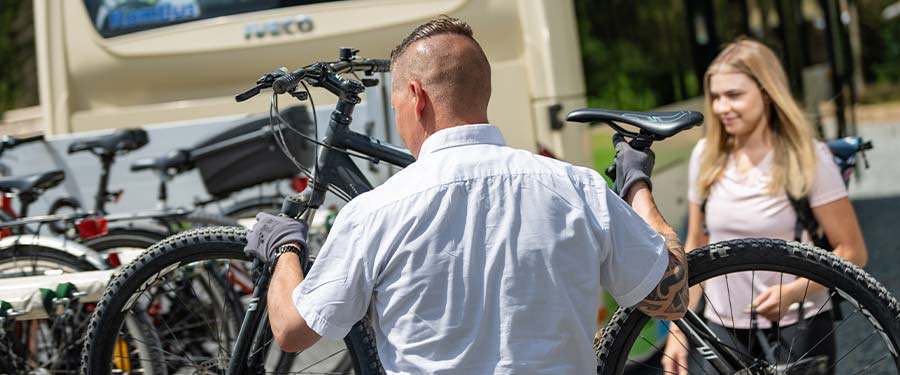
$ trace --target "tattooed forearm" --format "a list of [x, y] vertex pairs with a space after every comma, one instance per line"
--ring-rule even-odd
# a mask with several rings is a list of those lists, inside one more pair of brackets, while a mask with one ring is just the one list
[[635, 307], [653, 318], [669, 320], [673, 320], [681, 318], [687, 310], [689, 303], [689, 292], [687, 286], [688, 269], [687, 260], [682, 244], [674, 234], [665, 235], [669, 256], [669, 263], [666, 271], [656, 288], [642, 301]]

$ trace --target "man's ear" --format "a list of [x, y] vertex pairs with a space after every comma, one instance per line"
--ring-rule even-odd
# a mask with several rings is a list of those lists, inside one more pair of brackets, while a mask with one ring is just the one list
[[424, 113], [425, 106], [427, 102], [427, 94], [424, 90], [422, 86], [420, 81], [415, 80], [413, 81], [409, 81], [408, 85], [409, 93], [412, 97], [415, 108], [416, 119], [420, 121]]

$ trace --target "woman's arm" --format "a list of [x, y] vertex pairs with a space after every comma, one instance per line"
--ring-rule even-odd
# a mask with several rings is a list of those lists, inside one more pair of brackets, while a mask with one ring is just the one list
[[[868, 257], [865, 245], [857, 219], [849, 198], [845, 197], [812, 209], [816, 220], [827, 236], [830, 244], [832, 245], [834, 254], [851, 262], [858, 266], [863, 267], [867, 263]], [[791, 304], [800, 301], [808, 295], [825, 291], [826, 287], [804, 278], [799, 278], [785, 285], [772, 287], [755, 299], [754, 304], [757, 308], [758, 313], [771, 320], [780, 319], [782, 314], [787, 311], [787, 307]]]
[[851, 262], [860, 267], [864, 267], [867, 263], [868, 257], [867, 250], [855, 212], [849, 198], [845, 197], [812, 209], [816, 220], [827, 236], [835, 254]]
[[[698, 204], [689, 201], [688, 226], [685, 243], [685, 247], [688, 252], [708, 244], [709, 238], [704, 226], [705, 220], [705, 215]], [[700, 286], [695, 286], [690, 288], [690, 301], [689, 308], [695, 311], [702, 297], [702, 290]]]

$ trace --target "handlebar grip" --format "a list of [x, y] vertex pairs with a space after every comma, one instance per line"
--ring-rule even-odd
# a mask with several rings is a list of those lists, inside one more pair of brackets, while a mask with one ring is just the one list
[[272, 87], [273, 91], [277, 94], [282, 94], [293, 90], [299, 83], [303, 75], [292, 72], [278, 78], [273, 82]]
[[391, 67], [390, 60], [382, 59], [370, 59], [369, 61], [371, 62], [373, 67], [372, 72], [391, 72]]

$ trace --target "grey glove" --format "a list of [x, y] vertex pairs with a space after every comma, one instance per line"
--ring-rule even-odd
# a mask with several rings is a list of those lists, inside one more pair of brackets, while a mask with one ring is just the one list
[[616, 153], [614, 162], [615, 168], [615, 183], [614, 190], [621, 197], [626, 197], [629, 189], [639, 181], [646, 181], [648, 188], [652, 188], [650, 177], [655, 161], [655, 155], [653, 151], [648, 148], [641, 150], [633, 148], [624, 138], [623, 136], [617, 133], [612, 138]]
[[278, 248], [284, 244], [295, 243], [300, 244], [302, 252], [301, 263], [305, 268], [307, 262], [306, 255], [307, 244], [306, 239], [308, 228], [306, 223], [287, 217], [277, 216], [262, 212], [257, 215], [257, 222], [247, 236], [247, 244], [244, 249], [245, 253], [270, 265], [275, 261]]

